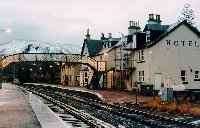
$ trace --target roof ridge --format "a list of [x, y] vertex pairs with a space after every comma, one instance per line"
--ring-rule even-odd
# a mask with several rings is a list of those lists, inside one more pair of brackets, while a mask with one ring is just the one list
[[196, 34], [197, 34], [198, 37], [200, 37], [200, 31], [195, 27], [187, 22], [187, 20], [183, 20], [185, 21], [173, 23], [176, 25], [171, 27], [170, 27], [165, 31], [167, 32], [165, 32], [159, 36], [156, 40], [151, 43], [152, 44], [147, 45], [148, 48], [154, 45], [155, 44], [156, 44], [165, 37], [178, 28], [182, 25], [184, 24]]

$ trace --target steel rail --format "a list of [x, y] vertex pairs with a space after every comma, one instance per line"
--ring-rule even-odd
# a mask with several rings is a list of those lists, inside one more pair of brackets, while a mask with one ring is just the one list
[[[75, 95], [64, 95], [63, 97], [63, 92], [67, 89], [61, 90], [59, 88], [58, 92], [55, 92], [57, 98], [61, 100], [63, 100], [62, 97], [69, 98], [72, 100], [85, 104], [89, 104], [88, 105], [96, 108], [97, 109], [101, 109], [109, 112], [110, 113], [120, 116], [124, 118], [130, 119], [141, 123], [152, 127], [161, 128], [165, 128], [169, 125], [175, 125], [182, 128], [192, 128], [190, 127], [196, 128], [196, 126], [191, 124], [188, 124], [188, 122], [179, 120], [176, 120], [167, 116], [156, 114], [158, 113], [153, 113], [149, 111], [136, 109], [137, 108], [132, 109], [125, 107], [113, 105], [108, 104], [98, 100], [89, 99], [81, 98], [81, 97], [74, 94]], [[43, 88], [44, 89], [47, 88], [47, 86], [36, 86], [32, 85], [31, 89], [38, 89], [38, 91], [43, 92], [44, 92]], [[45, 92], [45, 93], [49, 93], [48, 95], [52, 94], [49, 92], [51, 89], [51, 87], [48, 87], [47, 91], [46, 89]], [[54, 90], [57, 88], [53, 87], [52, 90]], [[61, 91], [62, 95], [61, 95], [59, 91]]]
[[80, 111], [77, 109], [62, 102], [53, 98], [42, 93], [38, 92], [34, 90], [27, 90], [26, 88], [22, 88], [25, 89], [30, 92], [32, 92], [32, 93], [41, 97], [48, 101], [49, 101], [63, 109], [71, 114], [77, 118], [83, 121], [93, 128], [116, 128], [110, 124], [107, 123], [98, 119], [93, 116], [91, 116], [91, 115], [84, 112]]

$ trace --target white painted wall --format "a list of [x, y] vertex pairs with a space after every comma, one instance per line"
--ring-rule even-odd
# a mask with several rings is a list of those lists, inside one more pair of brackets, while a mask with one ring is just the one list
[[[200, 47], [195, 47], [194, 45], [194, 41], [197, 41], [200, 46], [200, 40], [198, 36], [186, 26], [185, 25], [181, 25], [180, 27], [175, 30], [167, 36], [161, 40], [155, 45], [149, 48], [145, 49], [144, 50], [144, 56], [145, 62], [141, 63], [135, 63], [136, 68], [136, 72], [134, 73], [138, 73], [138, 71], [143, 70], [145, 71], [145, 83], [152, 84], [154, 83], [154, 77], [155, 73], [161, 73], [162, 75], [162, 83], [166, 80], [170, 80], [170, 84], [174, 85], [178, 85], [182, 84], [181, 77], [180, 79], [180, 74], [181, 70], [186, 70], [187, 74], [188, 81], [189, 83], [184, 86], [191, 89], [200, 88], [200, 81], [194, 81], [194, 71], [196, 70], [200, 71]], [[193, 42], [192, 46], [186, 45], [185, 47], [181, 45], [175, 46], [172, 44], [169, 46], [167, 45], [166, 40], [172, 40], [170, 41], [179, 40], [183, 40], [187, 41], [189, 40], [193, 41]], [[137, 50], [134, 58], [137, 59], [138, 54]], [[138, 76], [138, 74], [135, 75]]]

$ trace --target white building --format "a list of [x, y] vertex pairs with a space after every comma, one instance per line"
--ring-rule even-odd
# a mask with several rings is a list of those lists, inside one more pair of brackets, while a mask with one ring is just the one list
[[155, 90], [159, 90], [162, 84], [165, 86], [169, 86], [175, 88], [183, 84], [186, 89], [200, 89], [200, 32], [196, 28], [191, 25], [186, 22], [188, 21], [184, 21], [177, 24], [172, 27], [165, 26], [164, 32], [152, 40], [150, 39], [152, 35], [150, 35], [151, 31], [146, 28], [146, 42], [138, 42], [136, 43], [143, 47], [137, 48], [131, 53], [134, 58], [134, 64], [135, 70], [132, 77], [135, 81], [140, 82], [144, 85], [155, 85]]

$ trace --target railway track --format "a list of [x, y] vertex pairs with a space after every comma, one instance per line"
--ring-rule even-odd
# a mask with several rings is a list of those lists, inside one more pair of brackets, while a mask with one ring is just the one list
[[[34, 90], [31, 91], [27, 89], [23, 91], [28, 91], [39, 96], [45, 100], [53, 104], [53, 107], [59, 107], [65, 111], [64, 113], [66, 113], [66, 112], [74, 116], [80, 120], [84, 122], [91, 128], [113, 128], [115, 127], [111, 125], [92, 116], [88, 114], [83, 112], [84, 111], [80, 111], [77, 109], [62, 102], [42, 93], [38, 92]], [[64, 116], [60, 115], [60, 116], [64, 121], [65, 119], [64, 120], [65, 117]], [[52, 107], [51, 105], [50, 109]], [[21, 88], [24, 89], [26, 88]]]
[[52, 102], [62, 108], [68, 111], [77, 117], [86, 122], [92, 127], [100, 127], [104, 128], [111, 127], [115, 126], [113, 127], [137, 128], [192, 128], [197, 128], [198, 126], [193, 125], [188, 122], [189, 121], [183, 120], [179, 120], [176, 118], [170, 117], [169, 115], [165, 115], [151, 111], [138, 108], [137, 107], [133, 108], [124, 107], [117, 105], [113, 105], [107, 104], [95, 97], [94, 99], [92, 95], [85, 93], [78, 93], [75, 91], [71, 91], [66, 89], [62, 89], [49, 86], [36, 85], [30, 84], [24, 84], [22, 87], [29, 91], [30, 91]]

